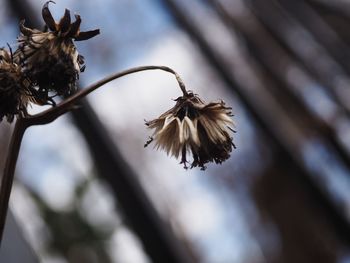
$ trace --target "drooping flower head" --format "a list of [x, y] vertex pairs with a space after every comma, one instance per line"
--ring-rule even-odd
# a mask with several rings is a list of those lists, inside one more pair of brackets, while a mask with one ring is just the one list
[[63, 17], [56, 23], [48, 7], [50, 1], [43, 5], [42, 16], [46, 24], [48, 31], [44, 32], [36, 29], [30, 29], [24, 26], [24, 22], [21, 22], [20, 27], [21, 34], [18, 39], [19, 47], [14, 55], [16, 62], [20, 64], [23, 68], [25, 73], [38, 87], [36, 92], [37, 100], [45, 105], [45, 100], [49, 99], [49, 92], [52, 92], [56, 95], [70, 95], [75, 89], [79, 73], [85, 69], [83, 57], [79, 55], [73, 40], [78, 41], [86, 40], [99, 34], [99, 29], [85, 32], [80, 32], [81, 19], [79, 15], [75, 15], [75, 22], [71, 23], [70, 11], [66, 9]]
[[151, 129], [155, 129], [153, 135], [145, 145], [145, 147], [155, 139], [156, 147], [164, 150], [177, 158], [181, 156], [181, 162], [187, 169], [187, 155], [191, 153], [193, 159], [190, 168], [199, 167], [204, 170], [207, 163], [212, 162], [219, 164], [228, 159], [234, 146], [230, 132], [234, 133], [231, 108], [225, 106], [223, 101], [206, 104], [195, 94], [189, 92], [176, 99], [176, 105], [156, 119], [145, 123]]
[[31, 83], [29, 79], [25, 78], [21, 71], [21, 67], [17, 64], [13, 62], [13, 58], [12, 53], [1, 47], [0, 52], [0, 123], [5, 116], [8, 122], [12, 122], [15, 115], [27, 113], [26, 108], [28, 103], [30, 99], [30, 95]]

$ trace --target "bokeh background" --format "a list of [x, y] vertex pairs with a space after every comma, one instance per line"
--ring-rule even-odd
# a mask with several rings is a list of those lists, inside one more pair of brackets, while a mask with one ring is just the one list
[[[209, 165], [205, 172], [198, 169], [184, 170], [178, 161], [151, 147], [142, 148], [150, 133], [143, 121], [153, 119], [171, 107], [181, 93], [172, 75], [159, 71], [138, 73], [110, 83], [89, 96], [73, 114], [67, 114], [49, 125], [30, 128], [26, 133], [21, 150], [10, 205], [11, 210], [0, 255], [0, 262], [87, 263], [203, 262], [208, 263], [334, 262], [350, 263], [350, 1], [342, 0], [120, 0], [78, 1], [58, 0], [49, 6], [57, 21], [62, 15], [65, 7], [82, 16], [82, 30], [101, 28], [101, 35], [87, 41], [77, 43], [78, 50], [85, 57], [87, 68], [80, 76], [79, 84], [82, 88], [114, 72], [138, 65], [165, 65], [173, 68], [182, 76], [188, 88], [199, 94], [206, 102], [222, 99], [233, 108], [237, 132], [234, 136], [236, 147], [230, 159], [221, 165]], [[15, 48], [19, 21], [25, 17], [27, 26], [42, 28], [41, 8], [45, 0], [0, 0], [0, 45]], [[2, 168], [13, 126], [3, 122], [0, 126], [0, 159]], [[38, 112], [43, 108], [33, 107], [31, 112]]]

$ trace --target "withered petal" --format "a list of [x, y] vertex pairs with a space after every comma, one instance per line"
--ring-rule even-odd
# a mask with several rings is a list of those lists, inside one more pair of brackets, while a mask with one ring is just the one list
[[232, 114], [230, 107], [226, 107], [223, 101], [206, 104], [196, 95], [190, 93], [176, 99], [176, 105], [171, 109], [153, 121], [145, 122], [149, 129], [155, 129], [152, 137], [155, 141], [157, 149], [161, 149], [177, 158], [180, 157], [185, 169], [187, 169], [187, 155], [192, 154], [192, 162], [190, 168], [198, 167], [202, 170], [206, 169], [206, 164], [211, 162], [220, 164], [230, 157], [230, 153], [235, 146], [229, 133], [233, 130], [234, 124], [231, 118]]
[[8, 52], [5, 48], [0, 48], [0, 61], [3, 61], [10, 62], [11, 60], [12, 53]]
[[64, 15], [61, 19], [58, 25], [58, 30], [62, 33], [66, 33], [69, 29], [71, 24], [71, 20], [70, 11], [69, 9], [65, 9], [65, 11]]
[[42, 9], [42, 16], [46, 24], [51, 31], [55, 31], [57, 30], [56, 26], [57, 26], [55, 21], [48, 7], [49, 3], [56, 3], [53, 1], [49, 1], [45, 3]]
[[75, 15], [75, 17], [76, 21], [72, 23], [69, 30], [67, 34], [67, 37], [73, 37], [77, 36], [79, 31], [81, 22], [81, 18], [80, 15]]
[[81, 32], [75, 37], [76, 42], [77, 41], [81, 41], [89, 39], [96, 36], [96, 35], [100, 34], [100, 30], [98, 29], [89, 31]]
[[[198, 132], [197, 128], [198, 120], [196, 119], [192, 121], [191, 119], [186, 116], [183, 121], [184, 124], [187, 124], [188, 139], [190, 139], [198, 146], [200, 146], [200, 141], [198, 136]], [[184, 132], [185, 134], [185, 130], [184, 128]]]

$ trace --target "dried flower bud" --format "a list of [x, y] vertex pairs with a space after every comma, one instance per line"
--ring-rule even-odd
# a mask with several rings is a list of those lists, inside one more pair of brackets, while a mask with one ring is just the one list
[[99, 34], [99, 30], [80, 32], [80, 27], [81, 19], [79, 15], [75, 15], [76, 21], [71, 23], [70, 11], [67, 8], [64, 15], [58, 23], [55, 22], [48, 7], [49, 1], [43, 6], [42, 13], [43, 18], [49, 31], [45, 32], [34, 29], [25, 28], [23, 20], [20, 25], [21, 34], [18, 39], [19, 47], [14, 56], [16, 62], [22, 66], [26, 75], [38, 86], [36, 94], [38, 95], [37, 101], [45, 105], [45, 100], [50, 100], [49, 92], [53, 92], [53, 96], [60, 95], [69, 95], [76, 89], [76, 82], [79, 77], [79, 73], [85, 69], [83, 57], [79, 55], [75, 46], [73, 40], [79, 41], [91, 38]]
[[145, 123], [151, 129], [155, 129], [153, 136], [145, 145], [145, 147], [154, 140], [157, 148], [160, 148], [177, 158], [181, 155], [181, 162], [187, 169], [187, 154], [192, 152], [193, 160], [191, 168], [199, 166], [202, 170], [206, 169], [205, 164], [209, 162], [221, 163], [229, 158], [232, 147], [235, 147], [229, 134], [231, 130], [234, 133], [231, 108], [225, 106], [223, 101], [206, 104], [196, 95], [190, 92], [176, 99], [176, 105], [171, 109], [163, 114], [158, 118]]
[[29, 101], [30, 97], [31, 82], [23, 76], [20, 66], [13, 62], [12, 54], [1, 47], [0, 52], [0, 122], [5, 116], [8, 122], [12, 122], [15, 115], [22, 114], [26, 114], [26, 108]]

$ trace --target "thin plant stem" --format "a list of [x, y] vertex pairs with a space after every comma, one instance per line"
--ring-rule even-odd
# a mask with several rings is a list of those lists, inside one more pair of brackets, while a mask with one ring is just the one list
[[0, 194], [0, 244], [1, 244], [7, 212], [9, 200], [11, 192], [14, 175], [15, 170], [21, 144], [24, 133], [27, 127], [26, 120], [22, 118], [19, 118], [16, 123], [11, 139], [8, 153], [5, 165], [3, 176], [1, 181]]
[[37, 114], [18, 118], [12, 135], [4, 170], [3, 176], [1, 180], [0, 195], [0, 246], [2, 240], [8, 207], [14, 176], [15, 169], [22, 139], [26, 129], [31, 126], [48, 124], [67, 112], [72, 110], [78, 102], [92, 92], [104, 85], [114, 80], [127, 75], [143, 71], [154, 70], [160, 70], [168, 72], [174, 75], [184, 96], [188, 95], [184, 83], [178, 74], [171, 68], [164, 66], [142, 66], [133, 68], [113, 74], [91, 85], [84, 89], [79, 90], [78, 92], [64, 100], [56, 106]]
[[172, 69], [168, 67], [164, 66], [142, 66], [138, 67], [132, 68], [111, 75], [99, 81], [84, 89], [79, 90], [78, 92], [63, 101], [55, 107], [53, 107], [41, 113], [27, 117], [30, 121], [31, 125], [40, 125], [49, 123], [68, 111], [72, 110], [73, 106], [81, 99], [105, 84], [121, 77], [131, 74], [143, 71], [154, 70], [162, 70], [170, 73], [174, 75], [184, 96], [188, 94], [186, 89], [184, 83], [179, 75]]

